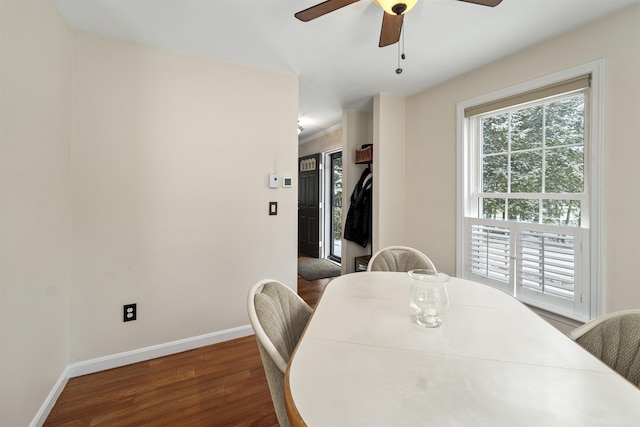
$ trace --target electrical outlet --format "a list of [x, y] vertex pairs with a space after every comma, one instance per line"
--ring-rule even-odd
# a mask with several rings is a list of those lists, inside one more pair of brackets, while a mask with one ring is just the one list
[[136, 320], [137, 316], [137, 308], [135, 303], [131, 304], [127, 304], [123, 306], [123, 322], [133, 321]]

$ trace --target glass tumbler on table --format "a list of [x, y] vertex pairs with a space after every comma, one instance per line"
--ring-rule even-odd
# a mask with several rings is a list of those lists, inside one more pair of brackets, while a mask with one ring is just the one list
[[448, 296], [446, 286], [450, 279], [448, 275], [428, 269], [415, 269], [408, 272], [412, 282], [410, 294], [410, 306], [416, 311], [416, 323], [421, 326], [433, 328], [440, 326], [442, 322], [441, 315], [448, 308], [449, 304]]

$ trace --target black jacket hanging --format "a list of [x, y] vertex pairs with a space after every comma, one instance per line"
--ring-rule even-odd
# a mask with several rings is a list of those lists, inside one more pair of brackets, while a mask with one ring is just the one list
[[372, 174], [370, 168], [367, 168], [362, 174], [352, 193], [350, 205], [345, 224], [344, 239], [352, 241], [365, 248], [369, 241], [371, 229], [371, 211], [372, 189]]

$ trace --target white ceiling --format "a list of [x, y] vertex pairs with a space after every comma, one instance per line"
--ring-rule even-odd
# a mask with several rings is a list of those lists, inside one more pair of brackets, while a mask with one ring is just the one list
[[395, 73], [398, 63], [398, 44], [379, 49], [378, 43], [383, 11], [373, 0], [363, 0], [306, 23], [294, 19], [294, 13], [317, 4], [323, 0], [55, 0], [62, 14], [73, 28], [133, 40], [160, 47], [214, 57], [252, 66], [299, 75], [299, 119], [305, 130], [300, 136], [302, 143], [317, 133], [341, 122], [342, 110], [346, 108], [370, 109], [373, 94], [384, 93], [405, 96], [413, 94], [528, 46], [599, 18], [640, 0], [505, 0], [495, 9], [454, 0], [422, 0], [404, 17], [404, 35], [406, 59], [400, 64], [404, 71], [399, 75]]

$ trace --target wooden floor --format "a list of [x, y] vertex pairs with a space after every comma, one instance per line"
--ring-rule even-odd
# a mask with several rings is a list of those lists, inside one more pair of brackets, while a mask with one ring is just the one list
[[[44, 426], [230, 426], [278, 426], [254, 335], [169, 356], [70, 379], [49, 415]], [[314, 308], [325, 287], [331, 279], [307, 281], [298, 276], [298, 294]]]

